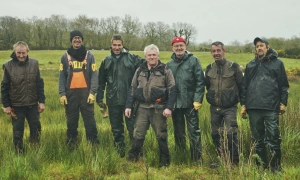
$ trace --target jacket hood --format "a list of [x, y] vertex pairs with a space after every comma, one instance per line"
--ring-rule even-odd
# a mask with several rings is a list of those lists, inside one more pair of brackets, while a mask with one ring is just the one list
[[[269, 51], [268, 49], [266, 56], [260, 61], [263, 61], [268, 60], [269, 62], [269, 60], [278, 58], [278, 54], [274, 49], [270, 48], [269, 47]], [[258, 59], [259, 59], [257, 54], [255, 54], [255, 58]]]

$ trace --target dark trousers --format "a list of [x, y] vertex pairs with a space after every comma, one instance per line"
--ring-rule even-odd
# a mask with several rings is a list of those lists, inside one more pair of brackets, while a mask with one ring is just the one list
[[[227, 155], [229, 150], [229, 157], [232, 163], [237, 164], [239, 161], [239, 155], [238, 146], [239, 144], [237, 136], [238, 131], [237, 116], [237, 107], [235, 106], [228, 108], [225, 109], [216, 107], [217, 106], [212, 106], [210, 107], [211, 117], [211, 122], [212, 134], [211, 132], [213, 142], [216, 148], [217, 152], [219, 156], [228, 157]], [[225, 143], [227, 139], [227, 143], [225, 145], [224, 141]]]
[[69, 144], [73, 144], [77, 142], [78, 130], [77, 132], [78, 127], [79, 117], [79, 112], [80, 110], [84, 123], [85, 130], [86, 132], [86, 136], [87, 140], [91, 142], [93, 144], [97, 144], [99, 143], [98, 136], [95, 119], [94, 116], [94, 104], [88, 104], [87, 101], [89, 93], [88, 89], [82, 88], [84, 89], [74, 89], [67, 91], [67, 96], [68, 104], [65, 106], [67, 119], [67, 138], [66, 143]]
[[190, 145], [191, 157], [193, 161], [197, 161], [201, 159], [202, 152], [201, 143], [201, 134], [199, 124], [198, 111], [196, 111], [191, 108], [176, 108], [173, 113], [172, 116], [173, 124], [174, 128], [175, 144], [176, 148], [183, 149], [187, 148], [186, 147], [186, 136], [185, 127], [186, 129], [185, 123], [187, 123], [188, 137], [189, 135]]
[[[248, 116], [249, 114], [251, 133], [252, 131], [252, 139], [254, 140], [256, 152], [264, 164], [265, 169], [270, 163], [271, 168], [274, 169], [281, 168], [281, 140], [279, 128], [279, 117], [278, 112], [274, 111], [266, 110], [250, 109], [252, 110], [247, 110]], [[266, 145], [268, 145], [270, 151], [271, 159], [269, 163], [268, 161], [267, 154]], [[257, 161], [257, 164], [260, 165], [260, 161]]]
[[134, 122], [136, 121], [132, 118], [128, 118], [124, 116], [125, 106], [121, 105], [117, 105], [115, 106], [108, 106], [109, 116], [111, 127], [114, 139], [114, 144], [118, 151], [121, 156], [124, 157], [125, 153], [125, 145], [124, 126], [124, 119], [122, 118], [125, 118], [126, 127], [128, 131], [130, 140], [131, 142], [133, 138]]
[[12, 118], [13, 134], [13, 142], [15, 147], [17, 151], [22, 151], [24, 147], [23, 146], [24, 125], [25, 119], [25, 117], [29, 125], [30, 133], [30, 142], [39, 142], [40, 135], [41, 131], [41, 124], [39, 118], [38, 105], [36, 104], [31, 106], [13, 107], [15, 112], [16, 116], [15, 118]]

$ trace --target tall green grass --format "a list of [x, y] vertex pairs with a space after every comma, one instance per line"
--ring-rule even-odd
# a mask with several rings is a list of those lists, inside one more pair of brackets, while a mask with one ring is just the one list
[[[85, 131], [81, 117], [79, 125], [79, 144], [78, 149], [70, 153], [65, 145], [66, 133], [66, 121], [64, 109], [59, 103], [58, 86], [58, 69], [61, 55], [66, 51], [31, 51], [30, 56], [38, 59], [40, 63], [41, 73], [45, 81], [46, 107], [45, 111], [41, 115], [42, 130], [41, 141], [39, 145], [31, 144], [28, 142], [29, 136], [29, 129], [26, 123], [25, 130], [24, 141], [27, 151], [25, 155], [15, 155], [12, 140], [12, 127], [11, 122], [7, 115], [0, 111], [0, 125], [1, 129], [0, 134], [0, 179], [300, 179], [300, 169], [299, 165], [300, 147], [300, 96], [299, 92], [300, 84], [296, 82], [291, 83], [287, 112], [280, 119], [280, 128], [282, 136], [282, 151], [283, 157], [282, 164], [285, 172], [282, 175], [274, 174], [256, 167], [254, 158], [253, 145], [251, 142], [251, 135], [248, 121], [242, 119], [238, 116], [240, 151], [241, 161], [238, 167], [231, 167], [226, 159], [218, 159], [210, 135], [210, 119], [209, 104], [204, 100], [202, 109], [199, 112], [199, 117], [202, 140], [203, 158], [204, 160], [202, 165], [196, 165], [190, 162], [190, 152], [188, 150], [180, 154], [176, 154], [174, 148], [174, 137], [172, 124], [172, 120], [168, 118], [169, 145], [171, 157], [171, 163], [170, 168], [158, 169], [158, 147], [154, 132], [150, 129], [146, 137], [143, 160], [136, 163], [127, 162], [125, 158], [121, 159], [113, 148], [113, 139], [110, 127], [109, 120], [102, 118], [99, 107], [95, 105], [95, 116], [97, 123], [100, 145], [95, 148], [88, 143], [85, 138]], [[253, 55], [249, 54], [228, 54], [227, 58], [244, 65], [252, 59]], [[204, 68], [213, 61], [209, 53], [194, 53], [200, 60]], [[104, 57], [109, 54], [109, 51], [94, 51], [98, 66]], [[0, 51], [0, 62], [1, 64], [8, 60], [11, 52], [5, 51]], [[161, 52], [160, 57], [165, 62], [170, 59], [171, 52]], [[210, 169], [209, 165], [217, 160], [221, 160], [221, 167], [214, 169]], [[286, 67], [290, 67], [295, 66], [294, 60], [285, 59], [285, 63]], [[127, 132], [125, 131], [127, 151], [129, 150], [130, 146]], [[142, 52], [133, 52], [142, 56]]]

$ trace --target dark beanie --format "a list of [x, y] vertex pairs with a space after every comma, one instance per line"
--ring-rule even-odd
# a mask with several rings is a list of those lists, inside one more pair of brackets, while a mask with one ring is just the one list
[[78, 30], [74, 30], [70, 32], [70, 40], [72, 43], [72, 39], [76, 36], [80, 36], [82, 38], [82, 42], [84, 38], [83, 37], [82, 33]]

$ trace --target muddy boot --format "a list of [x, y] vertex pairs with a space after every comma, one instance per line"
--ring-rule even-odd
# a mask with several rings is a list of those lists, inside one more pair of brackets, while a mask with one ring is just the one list
[[134, 162], [138, 161], [143, 153], [142, 153], [144, 141], [144, 139], [133, 139], [131, 149], [129, 150], [127, 160], [130, 161]]

